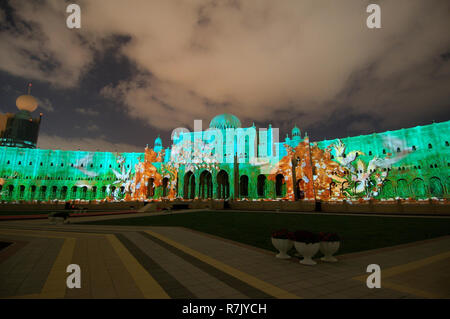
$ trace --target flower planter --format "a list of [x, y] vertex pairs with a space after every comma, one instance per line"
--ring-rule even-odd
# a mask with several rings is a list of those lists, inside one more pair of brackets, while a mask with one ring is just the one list
[[66, 223], [66, 219], [63, 217], [54, 217], [56, 222], [56, 224], [62, 224]]
[[329, 262], [338, 262], [337, 258], [333, 257], [332, 255], [336, 253], [338, 250], [340, 246], [340, 241], [321, 241], [320, 244], [320, 250], [324, 255], [325, 256], [321, 258], [322, 261]]
[[274, 238], [272, 237], [271, 239], [274, 246], [279, 252], [280, 253], [276, 255], [276, 258], [283, 259], [288, 259], [292, 257], [287, 254], [287, 252], [293, 247], [293, 243], [292, 240], [288, 239], [280, 239]]
[[52, 224], [64, 224], [66, 221], [67, 220], [63, 217], [56, 217], [53, 216], [49, 217], [49, 219]]
[[320, 243], [311, 243], [307, 244], [302, 242], [299, 242], [295, 241], [294, 243], [295, 247], [298, 252], [303, 258], [300, 262], [301, 264], [308, 265], [314, 265], [317, 263], [311, 259], [318, 251], [320, 247]]

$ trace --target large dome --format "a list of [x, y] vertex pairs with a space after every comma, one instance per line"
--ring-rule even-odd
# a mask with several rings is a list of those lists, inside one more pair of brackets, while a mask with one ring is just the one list
[[222, 114], [218, 115], [211, 120], [210, 124], [210, 128], [224, 129], [231, 128], [241, 128], [241, 123], [239, 119], [235, 115], [224, 113], [226, 114]]
[[298, 136], [302, 135], [299, 133], [301, 133], [299, 128], [295, 125], [295, 126], [292, 130], [292, 136]]
[[26, 111], [33, 112], [38, 106], [38, 102], [33, 96], [29, 95], [23, 95], [19, 97], [18, 97], [16, 101], [16, 105], [18, 109], [22, 111]]

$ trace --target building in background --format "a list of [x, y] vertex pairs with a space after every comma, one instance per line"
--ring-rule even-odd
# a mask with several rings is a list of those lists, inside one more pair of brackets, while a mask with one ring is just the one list
[[28, 94], [18, 97], [16, 101], [16, 105], [19, 111], [15, 114], [12, 113], [0, 114], [0, 146], [23, 148], [36, 148], [42, 115], [41, 113], [38, 117], [33, 118], [32, 113], [38, 108], [38, 101], [31, 94], [31, 82], [28, 86]]

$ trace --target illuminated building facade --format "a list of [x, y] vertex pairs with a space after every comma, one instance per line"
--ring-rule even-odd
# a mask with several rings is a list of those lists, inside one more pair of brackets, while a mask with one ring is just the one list
[[222, 114], [213, 119], [208, 130], [191, 132], [175, 131], [171, 148], [164, 148], [159, 137], [155, 140], [153, 148], [147, 147], [143, 153], [118, 153], [27, 149], [15, 147], [0, 147], [0, 200], [9, 202], [16, 201], [61, 201], [72, 200], [101, 201], [182, 199], [285, 200], [313, 200], [330, 201], [350, 199], [403, 199], [412, 201], [432, 198], [447, 199], [450, 186], [450, 136], [449, 131], [450, 121], [411, 128], [340, 139], [312, 142], [295, 126], [283, 142], [277, 142], [277, 131], [271, 127], [261, 131], [254, 126], [243, 128], [238, 118], [229, 114]]
[[33, 118], [31, 114], [38, 106], [38, 102], [34, 97], [30, 95], [31, 83], [28, 86], [28, 94], [20, 96], [16, 101], [16, 105], [19, 111], [18, 113], [14, 114], [12, 113], [0, 114], [0, 146], [16, 147], [21, 148], [36, 148], [39, 132], [40, 122], [41, 124], [42, 113], [38, 118]]

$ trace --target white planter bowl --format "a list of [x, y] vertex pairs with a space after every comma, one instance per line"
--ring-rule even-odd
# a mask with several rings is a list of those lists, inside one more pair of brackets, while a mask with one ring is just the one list
[[339, 260], [331, 255], [333, 255], [337, 252], [340, 246], [340, 241], [336, 241], [330, 242], [323, 241], [321, 242], [320, 243], [320, 250], [324, 255], [325, 256], [321, 258], [322, 261], [329, 262], [336, 262]]
[[279, 250], [280, 253], [276, 255], [276, 258], [283, 259], [288, 259], [292, 257], [287, 254], [287, 252], [293, 247], [293, 243], [292, 240], [288, 239], [281, 239], [271, 238], [272, 242], [272, 243], [277, 250]]
[[56, 224], [64, 224], [66, 222], [64, 218], [62, 217], [54, 217]]
[[320, 243], [311, 243], [307, 244], [302, 242], [299, 242], [295, 241], [294, 243], [295, 247], [298, 252], [303, 258], [300, 262], [301, 264], [308, 265], [314, 265], [317, 263], [311, 259], [318, 251], [320, 247]]

